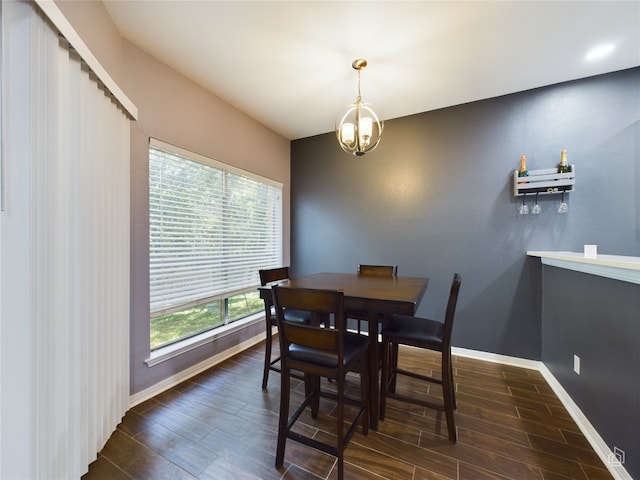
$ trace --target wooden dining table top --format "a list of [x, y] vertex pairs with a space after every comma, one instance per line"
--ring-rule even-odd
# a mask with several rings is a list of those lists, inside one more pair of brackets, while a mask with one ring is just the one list
[[429, 279], [425, 277], [413, 277], [403, 276], [385, 277], [361, 275], [354, 273], [318, 273], [298, 278], [286, 280], [278, 284], [283, 287], [339, 290], [344, 291], [345, 301], [345, 310], [414, 315], [427, 288]]

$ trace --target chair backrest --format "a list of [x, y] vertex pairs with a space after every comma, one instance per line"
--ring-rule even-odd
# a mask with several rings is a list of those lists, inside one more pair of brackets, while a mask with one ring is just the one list
[[289, 266], [271, 269], [264, 269], [258, 270], [262, 287], [270, 283], [282, 280], [289, 279]]
[[391, 265], [367, 265], [360, 264], [358, 267], [358, 275], [375, 276], [380, 276], [384, 277], [397, 276], [397, 271], [398, 267]]
[[[272, 287], [281, 348], [281, 355], [285, 358], [289, 345], [293, 343], [299, 346], [315, 349], [330, 350], [338, 353], [338, 357], [342, 359], [344, 348], [345, 319], [344, 314], [344, 292], [340, 291], [282, 287], [276, 286]], [[318, 318], [325, 317], [331, 313], [335, 319], [335, 328], [324, 328], [318, 325], [319, 322], [313, 322], [309, 325], [285, 321], [285, 313], [287, 309], [310, 312]]]
[[[289, 279], [289, 266], [270, 269], [264, 269], [258, 270], [262, 287], [278, 281]], [[269, 324], [276, 325], [277, 321], [272, 310], [273, 303], [272, 296], [268, 296], [263, 298], [265, 313], [265, 318]]]
[[461, 283], [461, 276], [457, 273], [455, 273], [453, 278], [446, 310], [444, 323], [443, 348], [449, 348], [451, 343], [451, 338], [453, 322]]

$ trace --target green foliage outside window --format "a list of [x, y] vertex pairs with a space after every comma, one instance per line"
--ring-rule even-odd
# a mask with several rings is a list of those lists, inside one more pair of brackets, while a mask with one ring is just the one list
[[[151, 331], [150, 336], [152, 350], [198, 334], [225, 324], [224, 313], [224, 300], [217, 300], [151, 319], [150, 324]], [[257, 291], [232, 296], [228, 300], [228, 324], [263, 310], [263, 303]]]

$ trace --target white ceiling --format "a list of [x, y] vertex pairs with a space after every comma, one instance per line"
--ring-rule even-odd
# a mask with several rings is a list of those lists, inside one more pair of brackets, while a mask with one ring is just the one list
[[[106, 8], [123, 37], [285, 137], [297, 139], [333, 131], [336, 119], [356, 97], [357, 75], [350, 65], [355, 58], [366, 58], [369, 65], [362, 72], [362, 99], [373, 104], [381, 118], [389, 119], [640, 65], [640, 0], [625, 1], [238, 1], [104, 0]], [[596, 62], [584, 58], [593, 47], [608, 43], [615, 47], [610, 55]]]

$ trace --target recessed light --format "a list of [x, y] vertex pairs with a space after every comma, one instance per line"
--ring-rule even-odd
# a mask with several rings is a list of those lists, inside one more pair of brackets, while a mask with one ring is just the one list
[[615, 44], [602, 44], [595, 47], [588, 51], [585, 57], [585, 60], [590, 61], [596, 61], [604, 58], [610, 55], [615, 49]]

